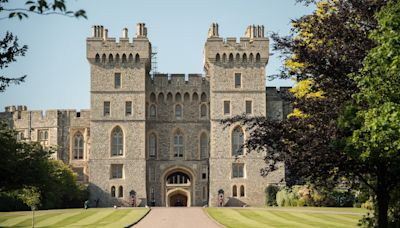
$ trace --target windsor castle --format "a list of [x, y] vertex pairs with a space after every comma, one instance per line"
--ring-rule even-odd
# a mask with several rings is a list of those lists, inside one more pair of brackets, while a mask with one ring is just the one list
[[37, 141], [46, 146], [56, 146], [54, 157], [70, 165], [77, 174], [78, 181], [89, 185], [91, 202], [99, 200], [100, 206], [142, 206], [146, 205], [163, 206], [224, 206], [265, 205], [265, 188], [270, 184], [275, 184], [284, 180], [285, 172], [284, 166], [265, 177], [260, 176], [260, 169], [265, 166], [264, 153], [250, 152], [240, 147], [249, 135], [245, 127], [238, 124], [226, 127], [219, 121], [236, 115], [261, 116], [279, 120], [285, 118], [290, 111], [290, 105], [281, 99], [281, 93], [285, 88], [266, 87], [266, 66], [269, 56], [269, 40], [264, 38], [264, 26], [249, 26], [241, 39], [220, 37], [218, 24], [211, 24], [204, 47], [204, 74], [163, 74], [151, 73], [152, 61], [152, 46], [148, 38], [146, 24], [138, 23], [136, 29], [136, 35], [131, 40], [128, 36], [128, 29], [124, 28], [119, 39], [108, 37], [108, 30], [101, 26], [93, 26], [91, 36], [86, 39], [87, 59], [90, 66], [90, 110], [48, 110], [44, 112], [28, 110], [26, 106], [7, 106], [1, 116], [17, 131], [19, 140]]

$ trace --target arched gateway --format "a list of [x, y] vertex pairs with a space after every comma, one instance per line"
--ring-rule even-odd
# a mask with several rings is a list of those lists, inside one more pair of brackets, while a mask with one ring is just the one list
[[190, 170], [181, 167], [179, 168], [174, 168], [169, 170], [165, 172], [163, 180], [164, 194], [165, 206], [170, 207], [190, 207], [192, 204], [193, 194], [192, 194], [194, 187], [194, 183], [193, 176]]

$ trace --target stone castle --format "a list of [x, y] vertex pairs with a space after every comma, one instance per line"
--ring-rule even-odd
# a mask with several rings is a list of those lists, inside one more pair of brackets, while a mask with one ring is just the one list
[[70, 165], [78, 176], [78, 181], [89, 184], [91, 202], [99, 199], [99, 206], [125, 205], [184, 206], [222, 206], [265, 205], [265, 188], [284, 179], [285, 171], [283, 167], [265, 177], [260, 176], [260, 169], [265, 166], [263, 153], [249, 152], [241, 147], [249, 134], [243, 126], [237, 125], [224, 127], [220, 120], [245, 113], [250, 116], [266, 116], [277, 120], [285, 118], [290, 111], [290, 105], [281, 99], [280, 91], [289, 89], [266, 87], [265, 69], [269, 56], [269, 40], [264, 38], [264, 26], [249, 26], [239, 42], [234, 38], [223, 39], [219, 35], [218, 24], [211, 24], [204, 48], [204, 74], [151, 74], [152, 47], [147, 35], [145, 24], [139, 22], [136, 29], [136, 36], [130, 41], [127, 28], [123, 29], [120, 40], [108, 37], [108, 31], [102, 26], [93, 26], [91, 37], [87, 38], [87, 58], [90, 65], [91, 110], [64, 110], [30, 111], [24, 106], [8, 106], [1, 115], [18, 133], [17, 137], [22, 140], [38, 141], [46, 146], [56, 146], [55, 159], [59, 159]]

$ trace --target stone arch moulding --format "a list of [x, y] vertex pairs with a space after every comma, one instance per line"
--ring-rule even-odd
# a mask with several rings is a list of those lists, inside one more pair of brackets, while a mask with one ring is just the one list
[[[196, 198], [196, 194], [194, 190], [196, 185], [197, 180], [195, 178], [195, 174], [192, 170], [192, 169], [186, 166], [180, 165], [172, 165], [164, 170], [160, 176], [159, 182], [161, 183], [161, 202], [163, 202], [164, 206], [168, 206], [167, 204], [169, 194], [171, 194], [172, 191], [167, 192], [166, 185], [167, 177], [171, 174], [177, 172], [182, 172], [187, 174], [190, 178], [191, 185], [189, 190], [190, 191], [186, 190], [188, 192], [185, 193], [189, 193], [188, 198], [189, 202], [187, 203], [188, 207], [194, 205], [194, 199]], [[176, 188], [174, 189], [178, 189], [180, 188]], [[189, 198], [190, 195], [190, 200]]]

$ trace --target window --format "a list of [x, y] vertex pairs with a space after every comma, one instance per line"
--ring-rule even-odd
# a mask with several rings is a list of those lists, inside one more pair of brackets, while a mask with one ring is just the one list
[[201, 102], [207, 102], [207, 95], [203, 92], [201, 95]]
[[48, 139], [48, 130], [38, 130], [38, 137], [39, 141], [47, 141]]
[[230, 53], [229, 58], [229, 62], [233, 62], [233, 55], [234, 54]]
[[122, 63], [126, 63], [127, 59], [126, 61], [126, 55], [125, 52], [122, 56]]
[[132, 102], [130, 101], [126, 101], [125, 106], [125, 111], [127, 116], [130, 115], [132, 115]]
[[79, 132], [77, 132], [74, 136], [74, 144], [73, 151], [74, 159], [83, 159], [84, 143], [83, 135]]
[[237, 197], [237, 187], [238, 186], [234, 185], [232, 191], [232, 197]]
[[232, 178], [243, 178], [244, 176], [244, 164], [242, 163], [233, 163], [232, 166]]
[[24, 138], [24, 132], [23, 131], [19, 131], [18, 133], [17, 131], [17, 140], [23, 140]]
[[217, 53], [216, 58], [216, 62], [220, 62], [220, 55], [221, 54]]
[[115, 197], [116, 196], [115, 192], [116, 192], [115, 190], [115, 186], [112, 186], [111, 189], [111, 197]]
[[167, 183], [170, 184], [186, 184], [190, 183], [190, 178], [187, 174], [180, 172], [176, 172], [171, 174], [167, 177]]
[[121, 88], [121, 73], [115, 73], [114, 78], [114, 88], [117, 89]]
[[202, 198], [203, 200], [207, 200], [207, 190], [206, 186], [203, 186], [202, 191]]
[[232, 135], [232, 156], [236, 156], [243, 155], [243, 150], [242, 146], [244, 142], [244, 135], [242, 129], [239, 127], [237, 127], [233, 130]]
[[103, 110], [103, 115], [105, 116], [109, 116], [110, 114], [110, 103], [109, 101], [105, 101], [104, 103]]
[[123, 186], [119, 186], [118, 191], [118, 197], [121, 198], [123, 197]]
[[149, 175], [148, 177], [149, 181], [153, 181], [152, 182], [156, 181], [156, 169], [152, 167], [149, 167], [149, 168], [148, 172], [149, 171], [148, 175]]
[[150, 116], [151, 118], [155, 118], [156, 116], [156, 107], [154, 104], [150, 106]]
[[251, 114], [252, 112], [252, 101], [246, 101], [245, 106], [246, 114]]
[[178, 130], [174, 136], [174, 157], [183, 157], [183, 137], [182, 133]]
[[207, 179], [208, 168], [207, 165], [203, 165], [202, 168], [202, 178], [203, 180]]
[[200, 137], [200, 151], [201, 159], [206, 159], [208, 156], [208, 139], [206, 133], [202, 133]]
[[100, 62], [100, 55], [98, 54], [96, 54], [95, 58], [95, 62], [98, 63]]
[[261, 59], [260, 55], [258, 52], [256, 55], [256, 62], [259, 63]]
[[122, 156], [123, 154], [123, 133], [121, 128], [119, 127], [115, 127], [117, 128], [114, 128], [111, 134], [111, 151], [112, 156]]
[[111, 179], [118, 179], [123, 177], [123, 165], [121, 164], [112, 164], [111, 167]]
[[244, 197], [245, 195], [245, 190], [243, 185], [241, 185], [240, 188], [240, 197]]
[[149, 137], [149, 157], [154, 158], [156, 157], [157, 145], [157, 139], [155, 134], [153, 132]]
[[200, 108], [200, 117], [206, 117], [207, 115], [207, 105], [206, 104], [202, 104]]
[[[153, 204], [155, 200], [155, 194], [153, 186], [150, 190], [150, 197]], [[154, 204], [153, 206], [155, 206]]]
[[136, 54], [135, 57], [135, 63], [139, 63], [140, 62], [140, 58], [139, 54]]
[[235, 73], [235, 88], [240, 88], [241, 86], [241, 73]]
[[224, 101], [224, 113], [225, 115], [230, 114], [230, 101]]
[[178, 104], [178, 105], [175, 106], [175, 117], [177, 118], [181, 118], [182, 116], [182, 106]]

